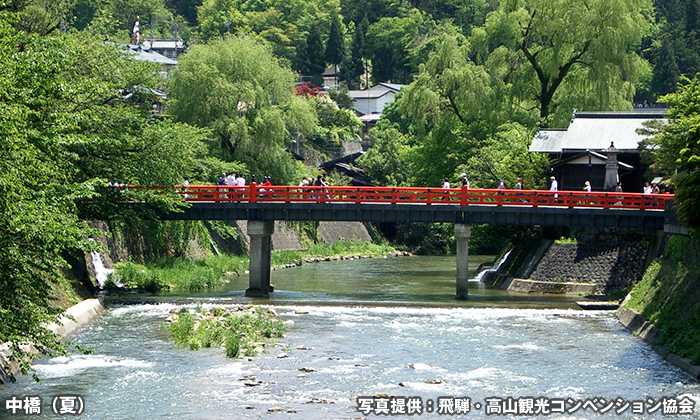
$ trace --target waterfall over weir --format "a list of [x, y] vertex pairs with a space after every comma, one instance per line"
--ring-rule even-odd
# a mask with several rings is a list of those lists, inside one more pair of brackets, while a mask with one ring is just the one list
[[106, 268], [102, 259], [101, 255], [97, 252], [91, 252], [91, 255], [95, 271], [95, 275], [98, 286], [102, 288], [104, 287], [109, 275], [113, 273], [115, 270]]
[[504, 262], [505, 262], [512, 251], [513, 250], [509, 250], [509, 251], [505, 253], [501, 259], [497, 262], [493, 268], [486, 269], [476, 274], [475, 279], [475, 280], [480, 281], [482, 281], [483, 277], [488, 273], [494, 272], [492, 273], [498, 272], [498, 271]]

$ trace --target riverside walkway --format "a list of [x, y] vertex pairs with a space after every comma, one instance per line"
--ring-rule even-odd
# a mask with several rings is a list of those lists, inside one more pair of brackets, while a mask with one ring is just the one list
[[677, 224], [672, 204], [674, 196], [670, 194], [650, 194], [607, 192], [478, 189], [458, 188], [449, 189], [417, 187], [289, 186], [262, 186], [253, 183], [245, 187], [194, 185], [176, 187], [186, 203], [182, 211], [159, 214], [161, 218], [167, 220], [247, 220], [250, 240], [250, 278], [246, 296], [267, 297], [272, 290], [270, 283], [270, 264], [271, 242], [275, 220], [298, 221], [325, 221], [398, 222], [445, 222], [454, 224], [457, 249], [457, 299], [466, 299], [468, 295], [468, 242], [471, 236], [471, 224], [526, 225], [646, 229], [659, 231]]

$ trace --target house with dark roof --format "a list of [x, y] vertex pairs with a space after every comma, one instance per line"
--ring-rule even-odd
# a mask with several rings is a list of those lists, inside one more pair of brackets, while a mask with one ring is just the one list
[[375, 126], [377, 121], [381, 118], [381, 114], [385, 106], [394, 100], [397, 93], [399, 92], [403, 85], [387, 83], [380, 83], [366, 90], [352, 90], [348, 91], [348, 95], [353, 99], [355, 112], [365, 124], [360, 137], [364, 140], [370, 129]]
[[644, 128], [644, 122], [656, 119], [665, 119], [665, 110], [645, 108], [622, 112], [575, 112], [567, 129], [541, 129], [535, 136], [529, 149], [530, 153], [546, 153], [551, 161], [552, 175], [556, 176], [561, 190], [582, 190], [586, 180], [590, 181], [593, 191], [602, 191], [606, 189], [606, 165], [611, 162], [610, 157], [617, 160], [617, 176], [625, 192], [641, 192], [645, 181], [643, 177], [647, 167], [640, 162], [639, 143], [648, 137], [639, 130]]

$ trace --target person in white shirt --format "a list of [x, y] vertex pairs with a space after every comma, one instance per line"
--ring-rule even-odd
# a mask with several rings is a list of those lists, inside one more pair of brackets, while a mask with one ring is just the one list
[[[233, 188], [230, 188], [236, 185], [236, 179], [235, 174], [236, 173], [232, 172], [226, 177], [226, 183], [228, 191], [231, 192], [233, 191]], [[224, 198], [228, 198], [232, 196], [227, 196]]]
[[237, 177], [235, 179], [235, 185], [237, 186], [237, 190], [239, 193], [236, 198], [242, 198], [243, 194], [241, 193], [245, 191], [245, 189], [246, 181], [242, 174], [243, 173], [239, 173]]
[[239, 187], [245, 187], [246, 183], [246, 181], [242, 174], [239, 174], [235, 179], [235, 184]]
[[558, 183], [555, 177], [556, 176], [551, 176], [550, 179], [551, 180], [550, 191], [554, 192], [553, 196], [554, 196], [555, 199], [558, 198], [558, 194], [556, 193], [558, 190]]

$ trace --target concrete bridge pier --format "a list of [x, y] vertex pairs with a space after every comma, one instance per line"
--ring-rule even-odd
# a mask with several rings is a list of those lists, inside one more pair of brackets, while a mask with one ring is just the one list
[[274, 231], [274, 221], [257, 221], [249, 220], [247, 223], [247, 233], [250, 238], [249, 251], [250, 256], [249, 275], [249, 287], [244, 294], [249, 297], [269, 297], [270, 287], [271, 255], [271, 237]]
[[456, 280], [456, 297], [460, 300], [466, 300], [468, 297], [468, 282], [469, 278], [468, 271], [468, 258], [469, 254], [468, 250], [469, 240], [471, 236], [471, 228], [470, 224], [460, 224], [458, 223], [454, 225], [454, 233], [456, 241], [456, 263], [457, 267]]

